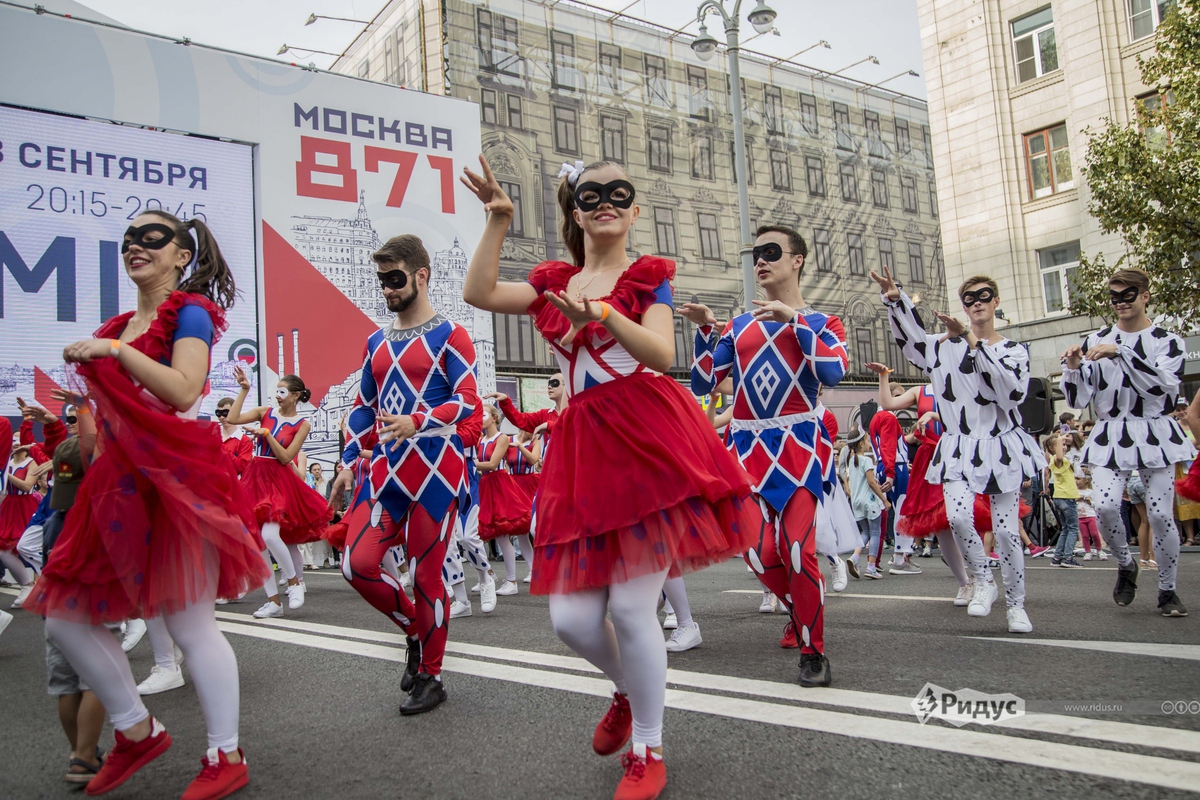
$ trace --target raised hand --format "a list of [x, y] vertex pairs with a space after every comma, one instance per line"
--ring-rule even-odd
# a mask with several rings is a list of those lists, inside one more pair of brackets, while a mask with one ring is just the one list
[[50, 390], [50, 397], [54, 401], [78, 406], [85, 402], [86, 398], [83, 395], [75, 394], [59, 387], [55, 387]]
[[898, 300], [900, 296], [899, 290], [888, 267], [885, 265], [882, 266], [882, 275], [871, 269], [870, 277], [878, 283], [882, 294], [890, 301], [894, 302]]
[[544, 295], [549, 302], [560, 310], [571, 324], [571, 328], [558, 343], [564, 347], [568, 347], [577, 334], [590, 322], [598, 320], [602, 313], [602, 308], [599, 303], [594, 303], [587, 298], [573, 299], [564, 291], [556, 292], [546, 292]]
[[934, 313], [938, 320], [942, 322], [946, 329], [946, 336], [942, 339], [963, 337], [967, 331], [966, 325], [957, 319], [939, 311], [935, 311]]
[[875, 362], [869, 362], [864, 364], [865, 367], [879, 375], [887, 375], [893, 372], [893, 369], [881, 363]]
[[695, 303], [684, 303], [676, 312], [698, 326], [715, 326], [717, 323], [717, 319], [709, 307], [703, 304]]
[[251, 387], [250, 381], [244, 369], [239, 365], [235, 365], [234, 370], [234, 376], [238, 386], [244, 391], [249, 391]]
[[1072, 369], [1079, 369], [1083, 358], [1082, 347], [1077, 344], [1068, 347], [1063, 354], [1062, 359], [1066, 364], [1067, 368]]
[[484, 399], [496, 401], [497, 404], [509, 399], [505, 393], [499, 392], [493, 392], [485, 395]]
[[95, 360], [113, 355], [111, 340], [105, 339], [90, 339], [73, 343], [64, 348], [63, 359], [68, 363], [88, 363]]
[[753, 318], [758, 322], [772, 321], [783, 323], [788, 323], [795, 319], [797, 313], [795, 309], [777, 300], [770, 301], [754, 300], [754, 305], [759, 306], [752, 313]]
[[485, 211], [497, 216], [511, 218], [514, 213], [514, 206], [511, 200], [500, 186], [493, 173], [486, 159], [480, 154], [479, 160], [484, 174], [480, 175], [463, 166], [464, 175], [460, 176], [460, 180], [484, 205]]
[[1094, 361], [1103, 359], [1116, 357], [1119, 351], [1119, 347], [1114, 343], [1105, 343], [1096, 345], [1089, 349], [1087, 353], [1084, 357], [1088, 360]]

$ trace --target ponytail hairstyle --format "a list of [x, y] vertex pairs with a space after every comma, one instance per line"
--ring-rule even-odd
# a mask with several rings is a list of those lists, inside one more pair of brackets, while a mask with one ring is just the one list
[[203, 221], [194, 218], [186, 222], [161, 209], [152, 209], [142, 213], [160, 218], [176, 232], [174, 242], [181, 248], [191, 251], [193, 267], [190, 274], [180, 280], [177, 290], [202, 295], [223, 309], [229, 309], [235, 304], [238, 293], [232, 273], [220, 250], [217, 242], [211, 231]]
[[576, 208], [574, 195], [579, 179], [584, 172], [608, 166], [615, 166], [628, 176], [622, 164], [611, 160], [601, 160], [585, 165], [582, 171], [565, 175], [560, 182], [557, 191], [557, 201], [563, 216], [561, 224], [561, 233], [564, 244], [571, 255], [575, 266], [582, 267], [585, 259], [584, 232], [575, 219], [573, 213]]
[[300, 377], [293, 374], [282, 376], [279, 382], [288, 388], [289, 391], [299, 393], [299, 403], [308, 402], [311, 396], [311, 391], [306, 388], [304, 383]]

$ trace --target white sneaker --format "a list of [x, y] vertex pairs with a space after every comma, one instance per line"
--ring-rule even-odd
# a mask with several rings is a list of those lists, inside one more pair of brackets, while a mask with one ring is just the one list
[[402, 589], [407, 590], [411, 589], [412, 581], [411, 571], [401, 573], [399, 582]]
[[842, 592], [847, 588], [849, 577], [845, 561], [840, 558], [836, 557], [832, 565], [833, 577], [832, 587], [834, 592]]
[[905, 561], [897, 565], [893, 561], [893, 565], [889, 568], [888, 573], [894, 575], [913, 575], [922, 573], [922, 569], [917, 566], [909, 559], [905, 559]]
[[677, 614], [671, 613], [665, 617], [663, 624], [663, 630], [674, 630], [678, 629]]
[[15, 609], [20, 609], [24, 601], [30, 596], [34, 584], [30, 583], [22, 587], [16, 598], [11, 605], [10, 608]]
[[218, 598], [214, 601], [216, 605], [224, 605], [230, 602], [228, 599], [222, 598]]
[[461, 602], [456, 600], [452, 602], [450, 612], [450, 619], [472, 616], [472, 607], [470, 602]]
[[768, 592], [764, 592], [762, 602], [759, 608], [759, 613], [772, 613], [776, 610], [777, 600], [773, 593]]
[[288, 582], [287, 578], [280, 573], [278, 579], [278, 586], [287, 586]]
[[516, 582], [505, 580], [495, 592], [499, 596], [511, 596], [519, 594], [519, 588]]
[[185, 686], [185, 681], [181, 671], [178, 667], [172, 670], [155, 665], [147, 678], [137, 686], [138, 693], [143, 696], [156, 694]]
[[957, 594], [954, 600], [955, 607], [964, 607], [969, 605], [974, 593], [974, 584], [970, 582], [968, 584], [959, 587]]
[[1013, 607], [1007, 608], [1007, 615], [1008, 631], [1011, 633], [1032, 633], [1033, 627], [1026, 612], [1023, 608]]
[[5, 611], [0, 610], [0, 633], [1, 635], [4, 631], [14, 619], [13, 615]]
[[296, 610], [302, 607], [305, 602], [305, 587], [303, 583], [287, 586], [288, 605], [290, 610]]
[[281, 617], [283, 614], [283, 609], [281, 604], [269, 600], [253, 613], [253, 617], [259, 619]]
[[140, 619], [132, 619], [127, 622], [124, 636], [121, 645], [123, 652], [129, 653], [141, 640], [147, 631], [146, 623]]
[[677, 627], [665, 645], [667, 652], [682, 652], [697, 647], [703, 642], [698, 624], [694, 621], [685, 626]]
[[1099, 560], [1104, 561], [1108, 560], [1109, 556], [1107, 552], [1100, 550], [1099, 553]]
[[481, 611], [485, 614], [491, 613], [495, 609], [497, 601], [497, 587], [494, 579], [490, 578], [487, 582], [482, 585], [480, 596]]
[[524, 583], [531, 583], [532, 577], [532, 571], [530, 570], [531, 571], [527, 574], [523, 580]]
[[1085, 561], [1089, 561], [1093, 559], [1093, 554], [1089, 551], [1084, 554], [1083, 559]]
[[975, 585], [975, 590], [968, 605], [968, 615], [976, 617], [983, 617], [989, 615], [993, 605], [998, 595], [998, 590], [995, 581], [989, 580]]
[[474, 586], [470, 588], [469, 592], [473, 594], [477, 594], [481, 593], [482, 586], [482, 582], [477, 582]]

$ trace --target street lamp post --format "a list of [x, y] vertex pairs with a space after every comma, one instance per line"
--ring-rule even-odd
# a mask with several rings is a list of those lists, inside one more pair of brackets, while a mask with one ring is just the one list
[[[709, 34], [704, 23], [705, 15], [714, 11], [721, 16], [725, 30], [728, 64], [731, 83], [731, 98], [734, 129], [735, 160], [739, 205], [740, 246], [739, 251], [742, 269], [744, 307], [746, 311], [752, 310], [756, 293], [756, 281], [751, 253], [752, 245], [749, 216], [749, 204], [746, 174], [746, 158], [739, 62], [739, 19], [742, 0], [735, 1], [732, 15], [726, 12], [723, 0], [703, 0], [698, 8], [697, 19], [700, 24], [699, 34], [691, 46], [697, 56], [706, 61], [711, 59], [717, 48], [718, 41]], [[777, 13], [762, 0], [758, 1], [746, 18], [758, 33], [765, 33], [771, 30]]]

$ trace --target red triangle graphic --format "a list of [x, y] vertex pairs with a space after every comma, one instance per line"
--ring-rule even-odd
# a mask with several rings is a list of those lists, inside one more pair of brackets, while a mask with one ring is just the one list
[[52, 412], [57, 416], [61, 416], [62, 404], [51, 396], [51, 390], [62, 388], [39, 367], [35, 366], [34, 385], [34, 398], [37, 404]]

